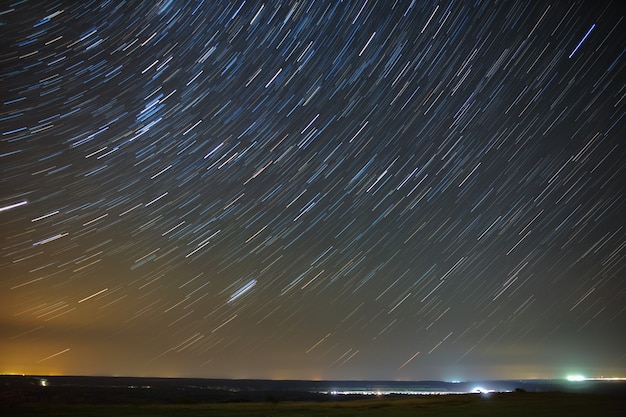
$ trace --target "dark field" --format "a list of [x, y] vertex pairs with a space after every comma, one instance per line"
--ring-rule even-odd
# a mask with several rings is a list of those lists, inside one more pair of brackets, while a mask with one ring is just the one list
[[313, 402], [308, 401], [276, 402], [267, 401], [261, 402], [193, 404], [94, 405], [82, 404], [65, 405], [60, 403], [28, 405], [27, 404], [7, 406], [3, 415], [24, 416], [169, 416], [388, 416], [512, 416], [550, 417], [567, 416], [623, 416], [626, 404], [623, 398], [613, 395], [558, 393], [495, 393], [488, 395], [474, 394], [396, 398], [379, 397], [339, 402], [335, 401]]
[[453, 416], [528, 416], [532, 417], [585, 416], [623, 416], [626, 409], [626, 397], [623, 384], [578, 385], [583, 391], [548, 391], [560, 385], [550, 385], [544, 382], [522, 383], [524, 387], [508, 392], [436, 395], [332, 395], [304, 390], [314, 382], [308, 381], [262, 381], [148, 379], [134, 378], [26, 377], [5, 377], [0, 378], [0, 415], [5, 416], [209, 416]]

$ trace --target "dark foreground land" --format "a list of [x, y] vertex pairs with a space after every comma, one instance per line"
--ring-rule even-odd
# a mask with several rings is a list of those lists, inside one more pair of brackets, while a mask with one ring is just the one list
[[5, 408], [3, 415], [18, 416], [107, 416], [125, 417], [136, 416], [316, 416], [421, 416], [425, 417], [462, 416], [529, 416], [533, 417], [584, 416], [623, 416], [626, 405], [624, 399], [619, 397], [589, 394], [553, 393], [499, 393], [501, 394], [480, 395], [474, 394], [423, 396], [400, 398], [377, 397], [357, 400], [313, 402], [306, 401], [284, 402], [219, 403], [199, 404], [153, 404], [131, 405], [45, 404], [10, 406]]
[[270, 399], [259, 402], [239, 402], [195, 404], [78, 404], [65, 404], [56, 402], [28, 404], [5, 404], [0, 406], [0, 414], [10, 416], [113, 416], [117, 417], [144, 416], [301, 416], [370, 416], [420, 416], [424, 417], [447, 416], [525, 416], [537, 417], [580, 416], [623, 416], [626, 409], [626, 401], [622, 396], [593, 394], [569, 393], [529, 393], [515, 392], [509, 393], [443, 395], [399, 397], [374, 397], [337, 401], [296, 401], [280, 402]]
[[[408, 395], [404, 394], [374, 395], [351, 394], [334, 395], [323, 393], [313, 388], [336, 386], [345, 388], [355, 385], [351, 383], [297, 381], [224, 380], [137, 378], [0, 376], [0, 416], [112, 416], [116, 417], [165, 416], [273, 416], [277, 417], [338, 416], [390, 416], [443, 416], [519, 416], [527, 417], [626, 416], [626, 384], [601, 382], [585, 385], [558, 384], [544, 381], [525, 382], [517, 381], [522, 387], [506, 392], [437, 395]], [[410, 387], [434, 387], [441, 390], [452, 385], [432, 381], [404, 384], [400, 382], [392, 383], [395, 388]], [[360, 387], [383, 386], [385, 383], [363, 381], [356, 384]]]

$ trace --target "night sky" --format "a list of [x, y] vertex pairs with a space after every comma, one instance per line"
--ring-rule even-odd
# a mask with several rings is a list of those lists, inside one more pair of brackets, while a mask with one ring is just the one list
[[560, 378], [570, 374], [622, 376], [626, 373], [626, 98], [626, 21], [622, 1], [242, 1], [144, 1], [4, 1], [0, 11], [0, 249], [0, 373], [302, 379], [463, 380], [485, 378]]

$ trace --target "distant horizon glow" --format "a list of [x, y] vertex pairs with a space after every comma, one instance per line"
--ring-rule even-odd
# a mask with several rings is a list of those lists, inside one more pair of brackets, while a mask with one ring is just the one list
[[[64, 373], [51, 373], [53, 374], [39, 373], [5, 372], [0, 372], [0, 376], [13, 376], [36, 377], [44, 378], [51, 377], [88, 377], [121, 378], [148, 378], [178, 379], [182, 378], [199, 379], [231, 379], [236, 380], [241, 379], [262, 380], [264, 379], [278, 381], [298, 380], [307, 381], [355, 381], [353, 382], [366, 381], [395, 382], [417, 382], [428, 381], [428, 379], [417, 379], [413, 380], [401, 379], [389, 380], [381, 379], [377, 380], [359, 379], [329, 379], [309, 378], [301, 379], [259, 378], [237, 378], [215, 377], [195, 377], [173, 376], [143, 375], [139, 376], [135, 375], [95, 375]], [[539, 378], [519, 378], [491, 379], [483, 378], [459, 380], [448, 381], [444, 380], [433, 380], [453, 384], [460, 384], [479, 381], [491, 381], [495, 382], [502, 381], [560, 381], [558, 380], [573, 382], [595, 381], [614, 382], [626, 382], [626, 377], [617, 376], [607, 377], [602, 376], [592, 377], [585, 377], [581, 375], [569, 375], [564, 378], [553, 377]], [[491, 390], [486, 388], [477, 387], [467, 392], [488, 392]], [[366, 392], [369, 394], [374, 394], [384, 392], [377, 389]], [[340, 392], [342, 394], [357, 393], [355, 392]], [[386, 393], [388, 394], [401, 393], [395, 391]]]

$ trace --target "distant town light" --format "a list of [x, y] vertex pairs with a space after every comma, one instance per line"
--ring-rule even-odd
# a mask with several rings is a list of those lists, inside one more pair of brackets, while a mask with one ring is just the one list
[[568, 381], [576, 382], [583, 381], [586, 379], [583, 375], [568, 375], [567, 378]]

